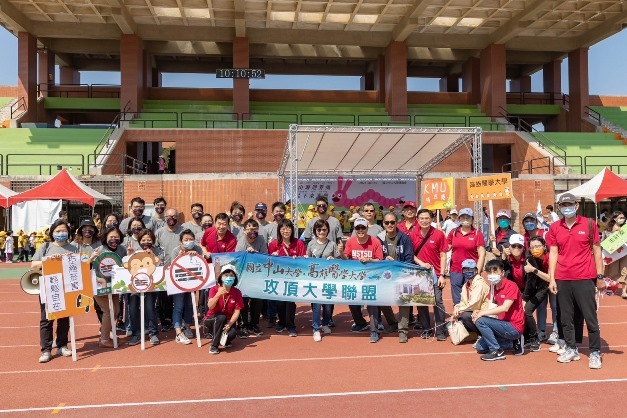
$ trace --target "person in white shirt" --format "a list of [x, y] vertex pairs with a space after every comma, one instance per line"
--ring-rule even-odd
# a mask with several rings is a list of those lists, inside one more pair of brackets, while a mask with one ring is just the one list
[[554, 207], [551, 205], [547, 205], [545, 209], [547, 210], [546, 221], [546, 223], [550, 225], [557, 221], [559, 221], [559, 217], [555, 211], [554, 212]]

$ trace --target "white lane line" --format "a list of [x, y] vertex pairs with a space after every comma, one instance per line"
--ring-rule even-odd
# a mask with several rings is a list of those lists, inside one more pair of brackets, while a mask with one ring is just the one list
[[445, 391], [478, 390], [509, 388], [555, 386], [590, 384], [617, 383], [627, 382], [627, 378], [617, 378], [613, 379], [578, 380], [570, 381], [557, 381], [501, 384], [463, 386], [441, 387], [414, 388], [379, 390], [356, 392], [338, 392], [316, 393], [284, 395], [242, 397], [238, 398], [196, 399], [164, 401], [133, 402], [127, 403], [92, 404], [61, 406], [9, 409], [0, 410], [0, 413], [11, 413], [62, 410], [75, 410], [155, 406], [189, 404], [217, 403], [236, 402], [315, 398], [334, 397], [366, 396], [390, 394], [396, 394]]

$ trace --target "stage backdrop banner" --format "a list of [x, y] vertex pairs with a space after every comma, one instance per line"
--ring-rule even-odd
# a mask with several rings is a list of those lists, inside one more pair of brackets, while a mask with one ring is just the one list
[[386, 261], [367, 263], [349, 260], [326, 260], [315, 258], [296, 258], [268, 256], [256, 253], [239, 252], [212, 254], [212, 259], [217, 272], [224, 264], [233, 264], [237, 269], [239, 280], [238, 287], [246, 297], [308, 303], [393, 306], [423, 306], [435, 304], [434, 289], [435, 276], [433, 270], [394, 261]]

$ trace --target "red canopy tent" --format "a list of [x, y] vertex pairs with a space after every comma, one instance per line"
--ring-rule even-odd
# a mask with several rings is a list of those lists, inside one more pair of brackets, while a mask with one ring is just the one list
[[596, 175], [589, 181], [567, 192], [577, 197], [588, 199], [597, 202], [606, 199], [616, 197], [623, 197], [627, 196], [627, 181], [614, 173], [607, 168]]
[[0, 185], [0, 207], [1, 207], [5, 208], [9, 206], [8, 199], [10, 197], [17, 194], [17, 193], [4, 186]]
[[110, 201], [113, 199], [85, 185], [68, 173], [66, 169], [62, 169], [56, 176], [45, 183], [30, 190], [16, 194], [8, 198], [8, 204], [12, 205], [20, 202], [36, 200], [57, 200], [78, 201], [89, 205], [93, 207], [96, 201], [103, 200]]

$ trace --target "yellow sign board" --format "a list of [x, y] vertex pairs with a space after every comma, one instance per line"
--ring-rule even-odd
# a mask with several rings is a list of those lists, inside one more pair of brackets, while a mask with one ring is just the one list
[[42, 272], [41, 295], [46, 307], [47, 318], [51, 320], [84, 314], [90, 311], [93, 306], [93, 298], [94, 294], [89, 264], [88, 262], [81, 262], [81, 255], [77, 253], [69, 253], [61, 256], [44, 260], [42, 264]]
[[494, 175], [468, 178], [467, 181], [467, 193], [469, 201], [512, 199], [512, 187], [511, 174], [507, 173]]
[[454, 190], [454, 178], [441, 178], [439, 179], [423, 179], [421, 182], [421, 208], [430, 210], [445, 209], [450, 210], [454, 208], [455, 197]]

